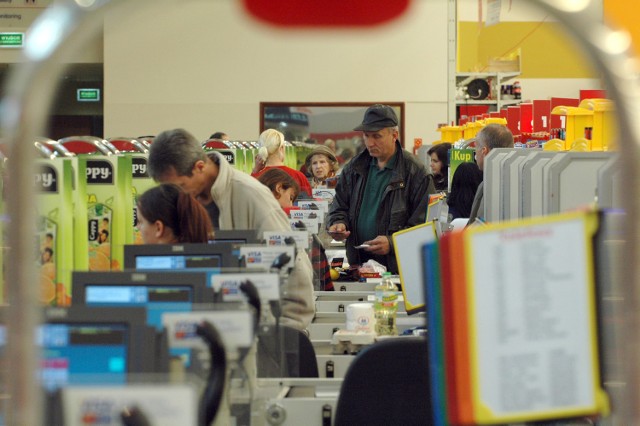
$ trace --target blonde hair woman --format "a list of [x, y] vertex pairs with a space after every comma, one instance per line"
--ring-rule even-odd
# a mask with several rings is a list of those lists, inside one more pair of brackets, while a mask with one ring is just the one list
[[285, 139], [282, 133], [274, 129], [266, 129], [259, 137], [258, 142], [260, 146], [256, 160], [256, 164], [251, 175], [257, 178], [269, 169], [277, 168], [283, 170], [288, 174], [297, 182], [300, 187], [301, 192], [304, 192], [310, 196], [312, 192], [307, 178], [299, 171], [286, 166], [284, 163], [285, 155]]

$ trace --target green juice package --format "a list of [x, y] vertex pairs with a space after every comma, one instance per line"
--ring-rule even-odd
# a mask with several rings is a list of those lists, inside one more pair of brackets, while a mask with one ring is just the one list
[[84, 172], [86, 183], [87, 202], [86, 206], [87, 216], [87, 234], [88, 270], [93, 271], [121, 270], [124, 258], [124, 244], [133, 244], [133, 235], [132, 228], [133, 224], [132, 169], [132, 157], [124, 155], [103, 156], [99, 155], [80, 156], [78, 161], [80, 173]]
[[133, 221], [132, 219], [133, 233], [132, 242], [135, 244], [142, 244], [143, 242], [138, 226], [138, 216], [137, 201], [139, 196], [149, 189], [157, 185], [149, 176], [147, 166], [148, 155], [143, 153], [125, 153], [132, 159], [132, 185]]
[[245, 154], [246, 150], [244, 150], [233, 148], [235, 149], [230, 149], [234, 154], [234, 160], [235, 164], [234, 167], [239, 170], [241, 171], [245, 171], [246, 167], [246, 158]]
[[34, 178], [36, 193], [36, 238], [34, 247], [33, 262], [38, 271], [41, 294], [41, 302], [46, 305], [61, 306], [69, 306], [71, 302], [71, 278], [74, 264], [73, 179], [73, 167], [71, 159], [61, 158], [56, 158], [49, 160], [38, 160], [35, 165]]
[[[2, 236], [3, 240], [2, 248], [0, 250], [0, 271], [4, 271], [4, 260], [5, 256], [4, 249], [7, 245], [7, 239], [5, 223], [6, 219], [5, 210], [5, 203], [4, 196], [0, 196], [0, 217], [3, 217], [0, 221], [0, 235]], [[0, 159], [0, 194], [4, 194], [4, 180], [6, 165], [4, 158]], [[5, 284], [4, 273], [0, 273], [0, 303], [7, 303], [5, 288]]]
[[[0, 251], [0, 271], [4, 271], [5, 248], [8, 244], [7, 243], [6, 227], [5, 225], [7, 216], [5, 214], [5, 204], [4, 195], [0, 196], [0, 216], [3, 220], [0, 220], [0, 234], [2, 237], [4, 242]], [[0, 194], [4, 194], [4, 180], [6, 169], [6, 163], [4, 156], [0, 156]], [[7, 303], [5, 288], [5, 284], [4, 273], [0, 273], [0, 303]]]
[[245, 157], [245, 162], [244, 171], [249, 174], [251, 174], [255, 165], [255, 158], [257, 154], [257, 149], [244, 149], [243, 153]]
[[[238, 165], [238, 161], [242, 153], [237, 150], [233, 148], [226, 149], [218, 148], [207, 148], [204, 152], [212, 152], [214, 151], [220, 153], [227, 161], [232, 167], [242, 170]], [[244, 158], [242, 155], [242, 162], [244, 168]]]
[[69, 159], [73, 167], [73, 223], [74, 228], [73, 235], [73, 246], [74, 260], [73, 264], [74, 270], [83, 271], [88, 270], [88, 264], [89, 258], [86, 242], [88, 239], [87, 214], [86, 173], [84, 169], [80, 170], [80, 157], [73, 157]]
[[285, 165], [291, 168], [293, 168], [297, 170], [297, 166], [296, 147], [289, 142], [285, 147]]

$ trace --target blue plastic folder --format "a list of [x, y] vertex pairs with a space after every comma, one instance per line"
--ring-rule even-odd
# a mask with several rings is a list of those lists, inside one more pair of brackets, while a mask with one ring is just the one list
[[442, 303], [440, 264], [439, 245], [436, 240], [423, 245], [423, 266], [428, 330], [427, 338], [429, 361], [430, 391], [433, 414], [433, 426], [446, 426], [446, 385], [444, 365], [444, 345]]

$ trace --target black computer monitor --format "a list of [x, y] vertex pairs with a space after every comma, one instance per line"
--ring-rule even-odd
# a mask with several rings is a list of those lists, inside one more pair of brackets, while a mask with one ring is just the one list
[[46, 308], [44, 315], [44, 323], [38, 327], [37, 340], [42, 349], [42, 354], [40, 374], [43, 386], [48, 391], [54, 391], [62, 385], [77, 383], [126, 383], [130, 373], [150, 373], [156, 371], [157, 332], [146, 324], [146, 311], [142, 307], [114, 308], [91, 308], [84, 306], [73, 306], [68, 308]]
[[[155, 328], [161, 337], [164, 332], [162, 314], [170, 312], [190, 312], [194, 310], [194, 305], [213, 302], [213, 290], [207, 287], [208, 277], [207, 273], [203, 271], [149, 271], [99, 272], [74, 272], [72, 276], [72, 303], [94, 307], [145, 307], [147, 324]], [[171, 356], [181, 358], [188, 368], [191, 364], [191, 353], [190, 349], [172, 348], [168, 351]], [[159, 344], [156, 350], [159, 359], [166, 355], [166, 348]]]
[[72, 276], [72, 303], [76, 304], [99, 307], [141, 307], [146, 308], [146, 322], [160, 331], [162, 328], [162, 314], [166, 312], [186, 312], [191, 311], [194, 304], [212, 303], [213, 299], [212, 290], [207, 288], [207, 273], [200, 271], [158, 271], [90, 272], [74, 272]]
[[209, 241], [209, 243], [216, 244], [222, 242], [226, 242], [246, 244], [255, 244], [260, 242], [258, 235], [257, 230], [243, 229], [239, 229], [237, 230], [216, 230], [215, 232], [214, 239]]
[[238, 257], [233, 255], [234, 243], [228, 242], [221, 242], [216, 244], [199, 243], [185, 244], [153, 245], [124, 245], [124, 263], [125, 269], [148, 270], [205, 269], [214, 272], [218, 271], [222, 268], [238, 267]]

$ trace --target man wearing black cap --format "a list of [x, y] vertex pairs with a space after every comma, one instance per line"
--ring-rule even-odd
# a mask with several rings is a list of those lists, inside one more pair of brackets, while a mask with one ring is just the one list
[[335, 196], [330, 209], [328, 223], [328, 232], [335, 240], [346, 240], [346, 251], [350, 265], [360, 265], [372, 259], [386, 266], [388, 271], [397, 273], [398, 269], [391, 237], [393, 233], [402, 229], [424, 223], [429, 194], [433, 194], [435, 190], [431, 176], [415, 156], [403, 149], [399, 142], [398, 119], [393, 109], [386, 105], [376, 104], [366, 110], [363, 121], [355, 130], [363, 132], [366, 149], [346, 165], [339, 177]]

